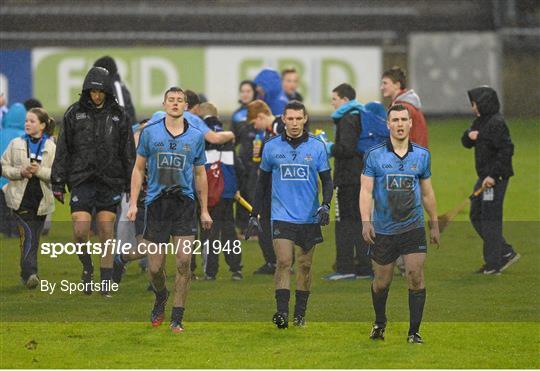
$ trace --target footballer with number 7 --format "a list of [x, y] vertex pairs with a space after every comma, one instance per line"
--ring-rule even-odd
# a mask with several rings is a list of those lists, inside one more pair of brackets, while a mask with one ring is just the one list
[[[273, 323], [280, 329], [288, 328], [288, 320], [290, 293], [290, 275], [295, 245], [300, 247], [296, 256], [297, 272], [294, 317], [294, 326], [305, 326], [305, 317], [311, 282], [311, 268], [315, 245], [322, 242], [321, 225], [329, 224], [329, 213], [333, 190], [333, 186], [325, 144], [319, 139], [307, 133], [304, 128], [308, 116], [304, 105], [297, 101], [291, 101], [285, 107], [283, 117], [286, 129], [281, 135], [273, 137], [265, 142], [262, 153], [262, 160], [255, 195], [253, 209], [246, 232], [246, 240], [256, 227], [260, 229], [258, 218], [265, 193], [271, 192], [271, 220], [273, 245], [277, 260], [275, 275], [275, 296], [278, 310], [273, 317]], [[323, 204], [319, 205], [317, 176], [321, 179]]]
[[419, 330], [426, 298], [423, 268], [426, 256], [427, 248], [422, 204], [430, 218], [430, 239], [432, 243], [439, 244], [439, 233], [435, 197], [431, 182], [430, 153], [427, 149], [411, 142], [408, 137], [413, 124], [406, 106], [396, 104], [389, 109], [387, 124], [390, 131], [390, 139], [370, 149], [365, 155], [363, 172], [361, 177], [360, 210], [363, 222], [362, 236], [370, 245], [370, 256], [373, 262], [374, 277], [371, 288], [373, 305], [376, 317], [370, 338], [383, 340], [387, 320], [386, 315], [386, 303], [396, 260], [401, 254], [404, 259], [409, 295], [410, 325], [407, 338], [408, 343], [423, 343]]

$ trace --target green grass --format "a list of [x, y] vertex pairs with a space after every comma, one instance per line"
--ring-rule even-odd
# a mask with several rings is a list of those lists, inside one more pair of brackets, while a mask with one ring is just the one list
[[[540, 344], [540, 299], [538, 287], [540, 270], [539, 125], [536, 121], [510, 122], [510, 128], [516, 148], [514, 163], [516, 176], [511, 180], [505, 204], [505, 237], [522, 255], [522, 259], [499, 277], [487, 277], [470, 273], [481, 265], [481, 242], [467, 221], [466, 209], [443, 235], [440, 249], [430, 248], [426, 268], [428, 295], [422, 332], [427, 344], [415, 347], [405, 343], [408, 315], [407, 290], [403, 279], [396, 276], [391, 289], [388, 305], [389, 326], [385, 343], [372, 343], [367, 338], [373, 317], [368, 281], [326, 282], [320, 278], [330, 272], [335, 254], [332, 224], [324, 230], [325, 242], [317, 248], [314, 264], [312, 295], [308, 311], [308, 326], [304, 329], [275, 330], [269, 321], [274, 310], [272, 277], [251, 276], [251, 272], [262, 262], [261, 254], [255, 242], [243, 243], [244, 282], [232, 282], [222, 259], [218, 282], [192, 282], [185, 319], [186, 333], [174, 336], [166, 328], [152, 329], [147, 322], [154, 296], [146, 291], [146, 280], [134, 265], [130, 266], [118, 293], [108, 301], [97, 295], [89, 297], [59, 293], [52, 295], [23, 289], [18, 281], [18, 248], [16, 239], [2, 240], [0, 251], [0, 367], [5, 368], [353, 368], [538, 368]], [[452, 208], [470, 193], [475, 180], [472, 152], [461, 147], [459, 137], [469, 122], [455, 120], [433, 123], [430, 127], [430, 145], [433, 157], [432, 172], [440, 213]], [[64, 256], [55, 259], [39, 256], [40, 277], [55, 282], [65, 279], [76, 281], [80, 274], [80, 266], [76, 257]], [[41, 241], [69, 241], [71, 233], [68, 208], [59, 206], [51, 235]], [[169, 259], [167, 269], [169, 273], [168, 286], [172, 288], [173, 259]]]

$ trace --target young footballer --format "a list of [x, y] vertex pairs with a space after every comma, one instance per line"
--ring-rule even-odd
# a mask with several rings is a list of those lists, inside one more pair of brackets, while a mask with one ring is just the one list
[[439, 244], [439, 236], [435, 196], [431, 185], [430, 154], [427, 149], [413, 143], [408, 139], [413, 124], [406, 107], [398, 104], [391, 107], [388, 112], [388, 127], [390, 131], [390, 139], [386, 142], [371, 148], [365, 155], [363, 173], [361, 177], [360, 210], [363, 222], [363, 238], [371, 245], [370, 254], [373, 263], [374, 277], [371, 288], [373, 305], [376, 317], [370, 338], [383, 340], [387, 320], [386, 315], [386, 303], [396, 260], [401, 254], [404, 259], [409, 292], [410, 325], [407, 339], [408, 343], [423, 343], [419, 330], [426, 296], [423, 269], [427, 248], [422, 204], [429, 215], [431, 242]]
[[[146, 126], [141, 133], [137, 150], [137, 157], [131, 180], [131, 195], [128, 219], [134, 221], [138, 212], [137, 202], [147, 167], [148, 175], [148, 184], [145, 202], [145, 226], [143, 235], [144, 243], [147, 247], [149, 242], [156, 243], [167, 243], [172, 235], [174, 247], [179, 246], [176, 252], [176, 274], [174, 288], [174, 300], [170, 327], [174, 333], [184, 332], [182, 321], [190, 278], [191, 244], [197, 231], [193, 183], [194, 183], [200, 205], [200, 216], [202, 227], [207, 230], [211, 227], [212, 221], [207, 209], [207, 181], [205, 167], [204, 137], [200, 131], [192, 127], [183, 116], [185, 104], [185, 95], [182, 89], [173, 87], [165, 92], [163, 105], [166, 115], [163, 119]], [[148, 252], [148, 271], [156, 298], [151, 315], [152, 326], [160, 326], [164, 319], [165, 305], [168, 298], [168, 293], [165, 283], [165, 252], [158, 249], [155, 253]]]
[[[323, 241], [320, 225], [327, 225], [329, 221], [329, 205], [332, 199], [333, 187], [325, 144], [304, 130], [304, 126], [307, 120], [307, 113], [303, 103], [296, 101], [291, 101], [286, 105], [283, 116], [285, 124], [285, 132], [266, 141], [263, 149], [253, 211], [246, 233], [247, 239], [255, 227], [259, 229], [259, 223], [257, 218], [260, 213], [264, 195], [271, 188], [271, 218], [273, 243], [277, 261], [275, 276], [275, 296], [277, 304], [277, 311], [273, 317], [273, 323], [280, 329], [288, 328], [288, 321], [290, 290], [290, 273], [295, 245], [300, 247], [296, 256], [297, 271], [296, 298], [294, 313], [294, 326], [304, 326], [306, 310], [311, 284], [311, 267], [315, 245]], [[322, 206], [319, 205], [317, 175], [321, 178], [323, 198]]]

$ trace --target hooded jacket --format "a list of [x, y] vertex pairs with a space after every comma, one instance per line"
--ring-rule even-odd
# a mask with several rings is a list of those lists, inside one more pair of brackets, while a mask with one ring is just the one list
[[360, 177], [362, 172], [363, 162], [362, 155], [358, 152], [357, 147], [361, 132], [362, 131], [360, 115], [352, 113], [364, 108], [364, 106], [355, 100], [351, 100], [338, 108], [331, 116], [335, 124], [335, 142], [332, 148], [331, 155], [335, 157], [334, 164], [334, 174], [333, 178], [335, 186], [352, 185], [356, 185], [360, 184]]
[[[58, 140], [55, 159], [52, 168], [51, 178], [53, 186], [53, 191], [65, 192], [65, 184], [70, 189], [88, 180], [95, 180], [105, 183], [112, 189], [120, 192], [129, 190], [131, 174], [135, 158], [135, 148], [131, 125], [123, 108], [119, 106], [113, 94], [109, 79], [109, 74], [106, 69], [99, 67], [93, 67], [88, 73], [84, 81], [80, 100], [68, 108], [64, 116], [63, 127]], [[90, 97], [90, 89], [103, 90], [106, 94], [104, 105], [99, 109], [95, 106]]]
[[412, 120], [412, 127], [410, 133], [410, 140], [415, 143], [427, 148], [428, 146], [428, 131], [426, 121], [421, 109], [421, 102], [419, 96], [411, 89], [409, 90], [403, 90], [394, 100], [391, 105], [400, 104], [404, 105], [409, 112]]
[[267, 103], [271, 110], [273, 115], [277, 116], [282, 114], [286, 105], [289, 101], [283, 90], [280, 75], [275, 69], [265, 68], [256, 76], [254, 80], [255, 84], [264, 90], [264, 96], [261, 98]]
[[131, 95], [129, 91], [124, 83], [121, 79], [119, 74], [115, 60], [109, 56], [104, 56], [96, 61], [94, 64], [95, 67], [102, 67], [106, 69], [109, 73], [111, 81], [111, 86], [113, 90], [115, 96], [120, 106], [124, 108], [128, 117], [129, 122], [132, 124], [136, 123], [136, 115], [134, 106], [131, 99]]
[[[488, 176], [492, 177], [496, 180], [505, 179], [514, 175], [512, 164], [512, 158], [514, 151], [514, 146], [511, 140], [509, 130], [502, 115], [499, 111], [500, 105], [496, 91], [489, 87], [483, 86], [468, 91], [469, 100], [476, 103], [480, 116], [473, 121], [472, 126], [463, 133], [462, 140], [462, 144], [467, 148], [475, 147], [475, 167], [479, 178], [483, 179]], [[476, 141], [470, 139], [468, 134], [472, 131], [479, 131]]]
[[[2, 129], [0, 129], [0, 157], [5, 152], [12, 140], [25, 134], [24, 129], [26, 114], [26, 109], [22, 103], [14, 103], [5, 114], [2, 119]], [[8, 179], [4, 177], [0, 177], [0, 188], [8, 183]]]

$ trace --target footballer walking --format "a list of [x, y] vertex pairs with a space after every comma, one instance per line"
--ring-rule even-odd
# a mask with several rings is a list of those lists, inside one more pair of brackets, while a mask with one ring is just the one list
[[384, 334], [387, 321], [386, 314], [386, 303], [396, 260], [401, 254], [404, 259], [409, 295], [410, 326], [407, 339], [408, 343], [423, 343], [419, 330], [426, 297], [423, 269], [427, 248], [422, 204], [430, 218], [430, 238], [432, 243], [439, 244], [439, 233], [435, 197], [431, 183], [430, 154], [428, 150], [410, 141], [409, 136], [413, 123], [405, 106], [397, 104], [391, 107], [388, 112], [388, 127], [390, 131], [390, 139], [386, 142], [371, 148], [365, 155], [363, 173], [361, 177], [360, 208], [363, 224], [362, 237], [371, 245], [370, 254], [373, 263], [374, 277], [371, 288], [373, 305], [376, 317], [370, 338], [384, 340]]
[[[273, 245], [277, 260], [275, 275], [275, 296], [278, 310], [273, 317], [273, 322], [278, 328], [283, 329], [288, 327], [290, 291], [290, 275], [295, 245], [299, 246], [296, 257], [297, 270], [296, 291], [296, 299], [294, 311], [294, 326], [304, 326], [307, 305], [311, 283], [311, 267], [315, 245], [323, 241], [320, 225], [327, 225], [329, 221], [329, 209], [333, 191], [333, 187], [325, 143], [304, 131], [304, 126], [307, 120], [307, 113], [303, 103], [296, 101], [291, 101], [286, 105], [283, 116], [285, 125], [285, 132], [266, 141], [263, 150], [259, 176], [256, 188], [253, 213], [250, 218], [246, 234], [247, 239], [255, 227], [259, 229], [258, 217], [264, 196], [271, 188], [271, 220]], [[321, 178], [323, 198], [321, 206], [319, 205], [317, 175]]]
[[[145, 225], [143, 235], [145, 247], [150, 242], [157, 244], [168, 243], [171, 235], [175, 246], [179, 246], [176, 252], [176, 273], [174, 285], [174, 299], [170, 326], [173, 332], [178, 333], [184, 330], [182, 322], [189, 283], [191, 278], [190, 266], [192, 253], [191, 248], [197, 229], [193, 184], [194, 183], [200, 205], [200, 216], [202, 227], [207, 230], [211, 227], [212, 221], [207, 209], [207, 181], [205, 167], [205, 146], [203, 134], [192, 126], [184, 119], [185, 95], [182, 89], [173, 87], [165, 92], [163, 105], [166, 115], [163, 119], [148, 125], [142, 130], [137, 150], [137, 156], [131, 180], [131, 198], [128, 219], [134, 221], [138, 212], [145, 212]], [[148, 270], [151, 283], [156, 297], [151, 317], [153, 327], [160, 326], [164, 319], [165, 307], [168, 297], [168, 291], [165, 284], [165, 265], [166, 251], [158, 251], [154, 253], [148, 253]], [[145, 167], [148, 172], [148, 184], [144, 211], [137, 210], [137, 201], [145, 175]]]

